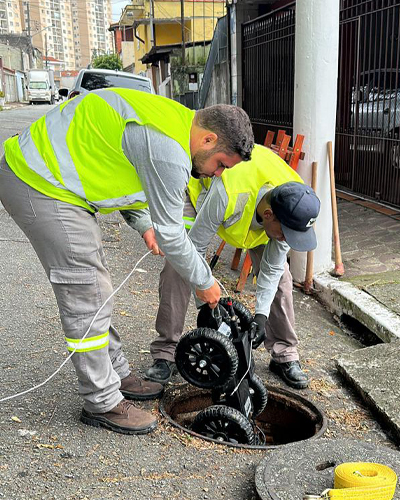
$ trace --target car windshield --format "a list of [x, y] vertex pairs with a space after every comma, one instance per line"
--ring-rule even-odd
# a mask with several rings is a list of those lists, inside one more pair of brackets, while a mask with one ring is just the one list
[[45, 82], [32, 82], [32, 80], [29, 84], [29, 89], [47, 89], [47, 83]]
[[151, 88], [149, 82], [131, 77], [120, 75], [115, 75], [99, 74], [86, 72], [83, 76], [81, 86], [85, 89], [89, 91], [104, 88], [115, 87], [119, 87], [137, 90], [141, 90], [147, 92], [151, 92]]
[[378, 99], [389, 98], [387, 97], [394, 96], [399, 91], [400, 83], [400, 76], [397, 71], [387, 70], [378, 70], [374, 72], [361, 75], [361, 84], [360, 88], [364, 102], [370, 101], [374, 101]]

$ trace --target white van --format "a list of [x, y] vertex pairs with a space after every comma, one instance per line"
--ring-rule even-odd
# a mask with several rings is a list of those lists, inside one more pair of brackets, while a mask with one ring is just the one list
[[55, 91], [54, 74], [53, 70], [47, 69], [33, 69], [28, 72], [27, 77], [27, 94], [29, 102], [32, 104], [36, 102], [47, 102], [50, 104], [54, 104], [55, 100]]

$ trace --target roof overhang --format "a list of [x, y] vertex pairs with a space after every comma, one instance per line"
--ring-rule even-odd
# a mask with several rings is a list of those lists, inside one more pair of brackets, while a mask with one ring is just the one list
[[[155, 46], [140, 59], [143, 64], [154, 64], [161, 60], [165, 60], [169, 58], [170, 54], [175, 50], [182, 48], [182, 43], [172, 44], [159, 46]], [[187, 48], [195, 46], [209, 45], [211, 42], [211, 40], [199, 41], [186, 43], [185, 46]]]
[[[153, 19], [153, 23], [154, 25], [159, 24], [170, 24], [179, 23], [179, 25], [181, 21], [181, 17], [174, 17], [172, 18], [155, 18]], [[150, 23], [150, 18], [142, 18], [140, 19], [136, 19], [133, 23], [133, 27], [135, 28], [140, 25], [149, 25]], [[188, 22], [192, 19], [189, 17], [185, 17], [183, 22]]]

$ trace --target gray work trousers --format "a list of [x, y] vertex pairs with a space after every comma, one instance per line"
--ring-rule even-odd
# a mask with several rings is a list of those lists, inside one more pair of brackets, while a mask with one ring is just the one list
[[[175, 347], [183, 331], [186, 313], [188, 308], [190, 297], [190, 288], [188, 283], [180, 277], [180, 276], [167, 261], [160, 275], [159, 288], [159, 307], [156, 322], [156, 330], [159, 336], [150, 344], [150, 351], [153, 359], [163, 359], [174, 362]], [[271, 307], [270, 314], [266, 326], [266, 335], [265, 346], [274, 360], [280, 363], [298, 360], [299, 356], [297, 351], [298, 339], [294, 329], [294, 316], [292, 286], [292, 277], [287, 264], [285, 264], [285, 270], [279, 283], [278, 289]], [[254, 275], [258, 274], [264, 246], [249, 250], [252, 261]]]
[[[66, 339], [72, 342], [82, 338], [97, 311], [113, 291], [101, 240], [101, 232], [95, 216], [84, 208], [72, 205], [49, 197], [32, 188], [22, 181], [11, 171], [3, 157], [0, 161], [0, 199], [7, 211], [28, 238], [41, 262], [54, 290]], [[91, 328], [86, 339], [109, 333], [109, 345], [84, 352], [75, 352], [72, 359], [78, 378], [78, 390], [84, 401], [84, 409], [93, 412], [107, 412], [121, 401], [123, 397], [119, 390], [121, 379], [129, 375], [130, 371], [127, 361], [122, 351], [120, 336], [111, 323], [112, 298], [101, 311]]]

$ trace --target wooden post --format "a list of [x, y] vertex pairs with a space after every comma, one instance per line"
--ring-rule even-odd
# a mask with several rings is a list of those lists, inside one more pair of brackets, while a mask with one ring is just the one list
[[335, 267], [332, 273], [335, 276], [344, 276], [344, 266], [342, 261], [341, 252], [338, 221], [337, 207], [335, 185], [334, 167], [333, 158], [332, 147], [332, 143], [330, 140], [328, 143], [328, 155], [330, 178], [331, 199], [332, 209], [333, 237], [335, 260]]
[[[313, 289], [313, 271], [314, 255], [314, 251], [308, 251], [307, 254], [306, 272], [304, 284], [303, 288], [305, 293], [311, 294]], [[312, 166], [312, 177], [311, 186], [315, 192], [317, 183], [317, 171], [318, 163], [313, 161]], [[315, 231], [315, 222], [313, 225]]]

